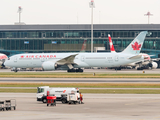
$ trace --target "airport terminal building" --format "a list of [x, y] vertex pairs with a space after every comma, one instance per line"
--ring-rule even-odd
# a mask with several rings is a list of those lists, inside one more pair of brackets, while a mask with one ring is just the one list
[[[91, 25], [89, 24], [61, 24], [55, 25], [57, 24], [53, 25], [0, 25], [0, 53], [4, 53], [9, 56], [20, 53], [45, 53], [49, 53], [54, 52], [52, 53], [65, 52], [79, 52], [85, 39], [87, 39], [86, 49], [86, 53], [91, 51]], [[94, 24], [94, 34], [93, 47], [104, 47], [106, 51], [99, 51], [102, 52], [109, 52], [110, 50], [109, 45], [108, 34], [110, 34], [116, 51], [119, 52], [126, 48], [127, 45], [142, 31], [146, 30], [150, 33], [147, 36], [143, 45], [142, 52], [147, 54], [154, 55], [153, 57], [157, 58], [159, 57], [160, 59], [160, 24]]]

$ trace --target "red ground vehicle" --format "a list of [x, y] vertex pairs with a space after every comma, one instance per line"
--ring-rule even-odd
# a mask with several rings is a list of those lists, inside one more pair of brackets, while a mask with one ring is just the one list
[[52, 106], [56, 106], [56, 96], [51, 96], [49, 95], [49, 91], [47, 91], [47, 98], [46, 96], [47, 100], [47, 106], [50, 106], [48, 105]]

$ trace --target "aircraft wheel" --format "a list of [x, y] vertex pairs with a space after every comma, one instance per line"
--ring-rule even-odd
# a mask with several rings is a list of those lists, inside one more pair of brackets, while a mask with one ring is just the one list
[[83, 69], [80, 69], [79, 72], [83, 72]]
[[76, 72], [76, 70], [75, 69], [71, 69], [72, 72]]
[[76, 72], [79, 72], [79, 69], [76, 69]]
[[121, 68], [117, 68], [117, 70], [121, 70]]

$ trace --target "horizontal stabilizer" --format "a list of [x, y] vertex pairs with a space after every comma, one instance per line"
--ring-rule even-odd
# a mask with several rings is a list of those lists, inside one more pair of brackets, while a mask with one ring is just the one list
[[148, 55], [151, 57], [152, 56], [156, 56], [154, 55]]
[[137, 55], [135, 56], [128, 58], [130, 59], [139, 59], [143, 56], [141, 55]]

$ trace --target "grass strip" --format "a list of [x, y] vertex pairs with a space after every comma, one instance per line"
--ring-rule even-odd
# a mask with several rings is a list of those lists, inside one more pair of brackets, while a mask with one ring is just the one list
[[37, 87], [42, 86], [57, 87], [71, 87], [86, 88], [160, 88], [160, 83], [0, 83], [0, 87]]
[[92, 74], [94, 73], [61, 73], [45, 72], [20, 72], [16, 73], [12, 72], [2, 72], [0, 75], [1, 78], [160, 78], [160, 74], [147, 74], [142, 73], [136, 74], [138, 73], [134, 74], [130, 74], [120, 73], [122, 74], [116, 73], [112, 74], [106, 73], [95, 73], [95, 75]]
[[37, 90], [35, 89], [0, 89], [0, 92], [13, 93], [37, 93]]
[[103, 89], [99, 90], [91, 89], [87, 90], [89, 89], [83, 89], [81, 90], [80, 91], [80, 92], [85, 93], [96, 93], [111, 94], [160, 94], [160, 90], [144, 90], [138, 89], [140, 90], [123, 90], [120, 89], [116, 90], [118, 89], [113, 90], [115, 89], [109, 90]]
[[[85, 93], [95, 93], [100, 94], [98, 93], [109, 94], [160, 94], [160, 90], [140, 90], [142, 89], [136, 90], [124, 90], [118, 89], [120, 90], [115, 89], [114, 91], [114, 89], [112, 90], [100, 89], [102, 90], [91, 89], [87, 90], [89, 89], [83, 89], [81, 90], [80, 91], [80, 92]], [[38, 91], [35, 89], [0, 89], [0, 92], [4, 92], [8, 93], [6, 92], [13, 93], [35, 93]]]

